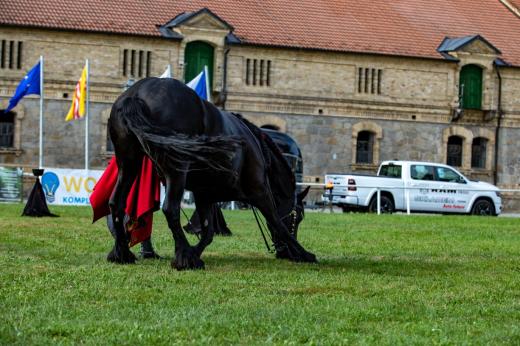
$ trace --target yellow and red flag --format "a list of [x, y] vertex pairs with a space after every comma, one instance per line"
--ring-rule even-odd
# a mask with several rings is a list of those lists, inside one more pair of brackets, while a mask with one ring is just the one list
[[78, 119], [82, 118], [85, 114], [85, 108], [87, 80], [87, 66], [85, 66], [82, 72], [81, 77], [76, 85], [71, 107], [65, 119], [67, 121]]

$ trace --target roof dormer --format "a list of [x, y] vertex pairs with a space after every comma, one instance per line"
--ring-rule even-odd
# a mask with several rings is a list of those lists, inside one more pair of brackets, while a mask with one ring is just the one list
[[235, 44], [240, 41], [233, 33], [234, 27], [207, 8], [203, 8], [193, 12], [184, 12], [179, 14], [167, 23], [158, 27], [159, 30], [163, 36], [171, 38], [184, 39], [188, 36], [193, 38], [212, 42], [216, 45], [222, 45], [215, 40], [224, 39]]
[[461, 37], [445, 37], [437, 49], [440, 54], [447, 59], [450, 60], [458, 61], [461, 55], [469, 55], [492, 56], [493, 60], [499, 55], [501, 55], [501, 51], [480, 35], [472, 35]]

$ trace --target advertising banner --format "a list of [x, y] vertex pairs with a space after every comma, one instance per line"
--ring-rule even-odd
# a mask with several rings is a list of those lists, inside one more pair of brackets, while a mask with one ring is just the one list
[[67, 169], [45, 168], [44, 174], [41, 178], [41, 182], [48, 205], [90, 205], [89, 198], [98, 180], [104, 171], [100, 170]]
[[22, 171], [20, 168], [16, 168], [0, 167], [0, 202], [20, 202], [22, 198]]

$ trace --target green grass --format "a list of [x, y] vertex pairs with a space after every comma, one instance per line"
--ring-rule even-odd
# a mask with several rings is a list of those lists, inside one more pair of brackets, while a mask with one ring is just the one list
[[120, 266], [108, 263], [104, 258], [113, 244], [103, 220], [91, 225], [90, 208], [52, 207], [60, 218], [34, 218], [20, 217], [23, 205], [0, 204], [0, 344], [88, 344], [92, 345], [257, 344], [520, 344], [520, 220], [511, 218], [485, 218], [461, 216], [426, 216], [308, 213], [300, 229], [300, 239], [303, 245], [318, 256], [319, 264], [298, 264], [274, 259], [272, 254], [267, 253], [250, 211], [224, 212], [234, 236], [227, 238], [217, 237], [203, 255], [207, 270], [178, 272], [171, 269], [172, 240], [161, 212], [157, 213], [154, 243], [164, 260], [141, 260], [135, 265]]

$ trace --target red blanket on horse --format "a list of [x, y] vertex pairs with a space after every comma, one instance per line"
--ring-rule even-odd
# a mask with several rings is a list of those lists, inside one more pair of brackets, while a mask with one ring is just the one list
[[[126, 225], [127, 230], [130, 234], [130, 247], [150, 237], [152, 230], [153, 212], [159, 209], [160, 203], [160, 181], [154, 169], [151, 161], [145, 156], [142, 166], [141, 173], [136, 179], [127, 198], [126, 213], [130, 218]], [[90, 197], [90, 202], [93, 209], [93, 222], [105, 216], [110, 214], [109, 201], [117, 180], [118, 169], [115, 157], [112, 159], [94, 188], [93, 192]]]

